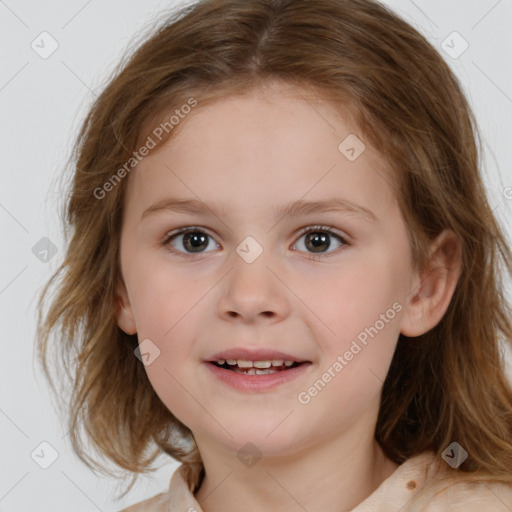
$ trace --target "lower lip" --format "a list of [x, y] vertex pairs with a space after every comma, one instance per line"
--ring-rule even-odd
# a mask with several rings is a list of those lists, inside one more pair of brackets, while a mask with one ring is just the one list
[[259, 392], [269, 390], [296, 378], [308, 371], [312, 363], [306, 362], [290, 369], [278, 371], [270, 374], [258, 375], [248, 375], [221, 368], [209, 362], [205, 362], [206, 365], [213, 374], [213, 375], [226, 384], [238, 390], [252, 392]]

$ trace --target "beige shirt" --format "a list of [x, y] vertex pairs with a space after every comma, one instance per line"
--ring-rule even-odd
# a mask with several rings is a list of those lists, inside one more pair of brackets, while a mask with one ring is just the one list
[[[512, 486], [494, 482], [477, 482], [473, 483], [461, 481], [465, 476], [460, 472], [454, 472], [454, 479], [449, 482], [442, 482], [433, 475], [441, 463], [446, 464], [442, 459], [436, 459], [434, 452], [425, 452], [420, 455], [410, 458], [397, 468], [371, 495], [350, 512], [503, 512], [512, 512]], [[125, 509], [119, 512], [204, 512], [189, 489], [181, 473], [181, 465], [172, 476], [168, 491], [155, 496]]]

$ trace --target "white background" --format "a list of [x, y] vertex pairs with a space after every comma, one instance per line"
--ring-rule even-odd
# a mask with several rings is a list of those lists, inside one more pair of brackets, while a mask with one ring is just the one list
[[[0, 0], [0, 156], [0, 225], [2, 244], [0, 254], [0, 302], [2, 341], [0, 404], [0, 512], [51, 512], [115, 511], [167, 489], [170, 476], [179, 464], [165, 456], [158, 459], [161, 467], [152, 477], [140, 478], [137, 487], [120, 502], [113, 501], [117, 482], [94, 474], [72, 453], [65, 428], [53, 410], [43, 378], [33, 364], [35, 325], [35, 297], [62, 257], [63, 247], [57, 208], [62, 203], [55, 183], [69, 155], [71, 143], [88, 106], [126, 47], [141, 30], [179, 2], [170, 1], [99, 0], [48, 0], [44, 2], [13, 0]], [[460, 78], [477, 116], [485, 142], [485, 177], [495, 213], [511, 233], [512, 173], [512, 97], [511, 36], [512, 0], [394, 0], [386, 2], [428, 38], [439, 50]], [[444, 52], [441, 42], [455, 30], [470, 44], [468, 50], [455, 60]], [[42, 59], [30, 46], [42, 31], [48, 31], [60, 46], [48, 59]], [[47, 469], [41, 469], [30, 455], [44, 440], [58, 451], [58, 459]], [[49, 237], [60, 251], [48, 263], [42, 263], [32, 252], [32, 247], [43, 237]]]

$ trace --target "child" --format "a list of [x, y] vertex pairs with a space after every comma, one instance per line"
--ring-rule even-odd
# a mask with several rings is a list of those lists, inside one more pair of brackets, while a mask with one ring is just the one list
[[[79, 444], [78, 425], [81, 420], [96, 448], [122, 468], [138, 477], [162, 451], [183, 463], [171, 478], [169, 490], [131, 507], [126, 511], [377, 511], [512, 510], [512, 390], [506, 377], [498, 340], [512, 343], [511, 311], [501, 284], [500, 271], [512, 272], [512, 256], [503, 233], [490, 210], [480, 172], [474, 118], [454, 74], [421, 34], [374, 0], [206, 0], [186, 8], [149, 38], [124, 64], [93, 105], [78, 137], [66, 221], [72, 232], [65, 260], [41, 295], [38, 354], [48, 376], [48, 337], [56, 330], [65, 368], [73, 367], [70, 419], [72, 446], [88, 465], [92, 459]], [[42, 312], [52, 285], [58, 288], [47, 312]]]

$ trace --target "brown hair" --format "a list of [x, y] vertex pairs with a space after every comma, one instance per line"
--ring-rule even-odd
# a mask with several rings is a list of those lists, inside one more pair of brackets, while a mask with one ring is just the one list
[[[418, 338], [408, 339], [401, 334], [384, 386], [375, 436], [389, 458], [398, 463], [429, 449], [439, 455], [455, 440], [470, 454], [460, 471], [506, 482], [512, 482], [512, 393], [500, 354], [499, 340], [512, 344], [511, 311], [500, 280], [500, 272], [512, 273], [512, 254], [503, 233], [490, 208], [479, 169], [482, 147], [473, 114], [453, 73], [435, 49], [417, 31], [382, 4], [368, 0], [205, 0], [179, 10], [122, 62], [88, 113], [74, 147], [72, 160], [73, 176], [64, 222], [70, 236], [64, 261], [41, 292], [38, 310], [38, 358], [56, 394], [48, 366], [50, 333], [55, 332], [63, 369], [72, 369], [72, 390], [66, 402], [72, 447], [83, 461], [105, 471], [81, 447], [80, 422], [98, 452], [134, 475], [128, 493], [140, 472], [147, 472], [161, 450], [183, 463], [190, 490], [196, 490], [205, 471], [192, 434], [159, 400], [140, 361], [134, 355], [138, 337], [125, 334], [115, 321], [116, 286], [122, 281], [119, 265], [119, 239], [127, 179], [119, 180], [101, 200], [94, 193], [126, 163], [163, 114], [196, 97], [200, 105], [277, 79], [328, 99], [334, 107], [348, 105], [363, 136], [394, 166], [398, 200], [410, 232], [415, 268], [425, 269], [428, 244], [445, 228], [455, 231], [462, 243], [462, 272], [448, 310], [437, 326]], [[47, 312], [42, 311], [53, 288], [57, 290]]]

